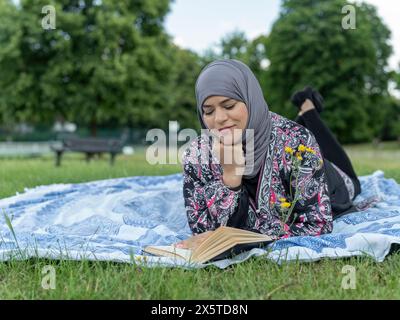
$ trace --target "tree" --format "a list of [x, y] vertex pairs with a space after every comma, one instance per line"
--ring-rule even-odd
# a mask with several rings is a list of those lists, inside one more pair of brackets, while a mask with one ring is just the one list
[[13, 115], [20, 113], [20, 110], [16, 109], [12, 110], [10, 106], [11, 101], [16, 104], [21, 104], [21, 102], [17, 103], [16, 102], [23, 98], [18, 94], [25, 82], [29, 81], [24, 73], [20, 75], [21, 79], [22, 80], [18, 81], [19, 76], [14, 67], [18, 65], [20, 58], [19, 44], [21, 40], [21, 33], [17, 9], [11, 0], [0, 0], [0, 11], [1, 15], [0, 24], [0, 121], [9, 124], [15, 116]]
[[178, 120], [180, 124], [181, 128], [191, 128], [199, 130], [200, 126], [197, 116], [196, 100], [195, 93], [195, 82], [201, 70], [202, 65], [201, 58], [195, 53], [189, 50], [185, 50], [175, 46], [174, 60], [172, 62], [174, 66], [173, 74], [173, 78], [171, 86], [171, 94], [172, 100], [171, 104], [171, 109], [167, 111], [171, 120]]
[[392, 96], [388, 98], [387, 104], [387, 111], [385, 116], [383, 120], [381, 136], [383, 140], [391, 140], [400, 139], [400, 100]]
[[[265, 48], [267, 41], [267, 36], [261, 35], [252, 40], [248, 39], [243, 31], [236, 30], [224, 36], [219, 43], [217, 49], [220, 54], [210, 48], [202, 58], [202, 64], [203, 66], [217, 59], [237, 59], [248, 65], [259, 81], [262, 88], [265, 89], [266, 85], [266, 69], [269, 62], [266, 56]], [[266, 90], [264, 90], [264, 94], [266, 94]]]
[[273, 110], [291, 118], [295, 116], [296, 111], [290, 102], [290, 96], [297, 90], [301, 89], [306, 85], [311, 85], [318, 89], [325, 98], [324, 118], [342, 142], [356, 142], [368, 140], [380, 133], [382, 128], [382, 121], [386, 112], [384, 107], [388, 96], [388, 82], [387, 61], [393, 49], [387, 44], [391, 33], [378, 16], [375, 7], [365, 4], [354, 4], [356, 11], [356, 29], [342, 29], [342, 8], [349, 3], [342, 0], [323, 1], [319, 0], [284, 0], [279, 18], [274, 24], [266, 45], [266, 52], [271, 64], [267, 73], [266, 91]]
[[220, 43], [221, 53], [221, 57], [227, 59], [232, 59], [247, 60], [248, 56], [247, 53], [248, 41], [243, 31], [236, 30], [228, 34], [221, 39]]
[[[383, 129], [383, 138], [390, 139], [397, 139], [400, 143], [400, 100], [399, 96], [391, 96], [389, 100], [389, 110], [386, 116]], [[400, 71], [396, 72], [394, 70], [391, 74], [395, 89], [400, 90]]]
[[[6, 105], [16, 119], [37, 123], [50, 123], [57, 117], [77, 122], [82, 125], [90, 125], [95, 136], [98, 124], [111, 122], [123, 125], [140, 126], [145, 128], [158, 127], [166, 128], [169, 124], [165, 117], [167, 110], [171, 110], [174, 99], [171, 94], [175, 67], [172, 63], [177, 53], [163, 27], [164, 19], [169, 10], [170, 0], [154, 0], [120, 1], [104, 0], [100, 1], [88, 0], [22, 0], [18, 8], [9, 0], [0, 0], [2, 19], [0, 26], [0, 48], [0, 65], [5, 74], [0, 75], [1, 99], [2, 111]], [[44, 30], [41, 25], [42, 7], [50, 4], [56, 8], [56, 30]]]

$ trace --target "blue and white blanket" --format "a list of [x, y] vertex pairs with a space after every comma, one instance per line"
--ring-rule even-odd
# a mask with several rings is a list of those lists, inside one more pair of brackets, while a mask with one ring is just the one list
[[[182, 192], [182, 173], [165, 176], [143, 176], [105, 180], [75, 184], [56, 184], [28, 189], [22, 194], [0, 200], [0, 260], [25, 259], [32, 257], [42, 257], [56, 259], [75, 259], [108, 260], [124, 262], [133, 262], [137, 264], [191, 267], [203, 267], [207, 264], [188, 265], [179, 259], [149, 256], [142, 254], [142, 248], [148, 245], [167, 245], [189, 237], [191, 233], [187, 223]], [[277, 241], [266, 249], [254, 249], [231, 258], [211, 263], [221, 268], [243, 261], [252, 256], [261, 256], [279, 262], [286, 260], [314, 261], [323, 258], [336, 258], [363, 255], [369, 255], [377, 261], [383, 261], [393, 244], [400, 244], [400, 186], [392, 179], [385, 179], [382, 171], [376, 171], [373, 175], [360, 177], [363, 192], [356, 199], [355, 203], [360, 203], [371, 197], [377, 197], [381, 200], [371, 208], [344, 216], [335, 221], [333, 233], [316, 237], [302, 236]]]

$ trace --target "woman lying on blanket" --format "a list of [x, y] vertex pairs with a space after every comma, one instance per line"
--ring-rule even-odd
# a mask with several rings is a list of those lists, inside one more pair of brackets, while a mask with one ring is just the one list
[[[248, 66], [237, 60], [224, 59], [212, 62], [203, 69], [196, 82], [196, 93], [198, 117], [204, 132], [192, 142], [183, 157], [184, 177], [184, 199], [189, 225], [194, 235], [195, 242], [183, 241], [175, 245], [183, 248], [199, 244], [215, 229], [220, 226], [229, 226], [253, 231], [269, 235], [277, 239], [302, 235], [319, 235], [332, 232], [332, 222], [334, 218], [345, 213], [356, 211], [352, 201], [361, 192], [360, 183], [347, 155], [331, 132], [320, 118], [323, 100], [318, 92], [309, 87], [294, 94], [292, 101], [299, 110], [296, 122], [292, 121], [269, 110], [258, 81]], [[294, 205], [288, 217], [288, 209], [294, 201]], [[254, 149], [245, 147], [253, 145]]]

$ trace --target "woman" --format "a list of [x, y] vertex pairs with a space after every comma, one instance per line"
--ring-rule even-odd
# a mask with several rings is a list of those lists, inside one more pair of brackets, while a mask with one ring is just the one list
[[[359, 182], [349, 159], [335, 138], [319, 117], [318, 111], [322, 111], [322, 97], [310, 87], [295, 94], [292, 100], [300, 110], [296, 123], [268, 110], [260, 85], [251, 70], [241, 61], [225, 59], [212, 62], [203, 69], [196, 82], [196, 93], [198, 117], [202, 128], [211, 130], [210, 134], [203, 134], [193, 141], [183, 156], [184, 178], [183, 192], [189, 226], [196, 237], [192, 238], [191, 243], [184, 241], [177, 244], [178, 247], [186, 247], [198, 244], [211, 232], [220, 226], [225, 225], [267, 234], [277, 239], [300, 235], [319, 235], [332, 232], [332, 221], [335, 216], [355, 210], [352, 201], [361, 191]], [[233, 157], [234, 161], [225, 163], [223, 150], [242, 156]], [[254, 129], [253, 139], [247, 140], [245, 129]], [[255, 146], [249, 150], [245, 148], [250, 144]]]

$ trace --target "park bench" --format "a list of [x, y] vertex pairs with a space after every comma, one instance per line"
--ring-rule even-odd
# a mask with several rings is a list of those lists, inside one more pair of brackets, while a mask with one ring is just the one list
[[121, 153], [124, 146], [126, 140], [125, 138], [117, 139], [91, 138], [65, 137], [61, 141], [61, 145], [52, 145], [51, 150], [55, 152], [56, 156], [56, 166], [60, 166], [63, 153], [68, 151], [73, 152], [80, 152], [86, 154], [86, 161], [89, 162], [91, 158], [95, 155], [99, 155], [99, 156], [103, 153], [110, 153], [110, 165], [113, 165], [117, 154]]

